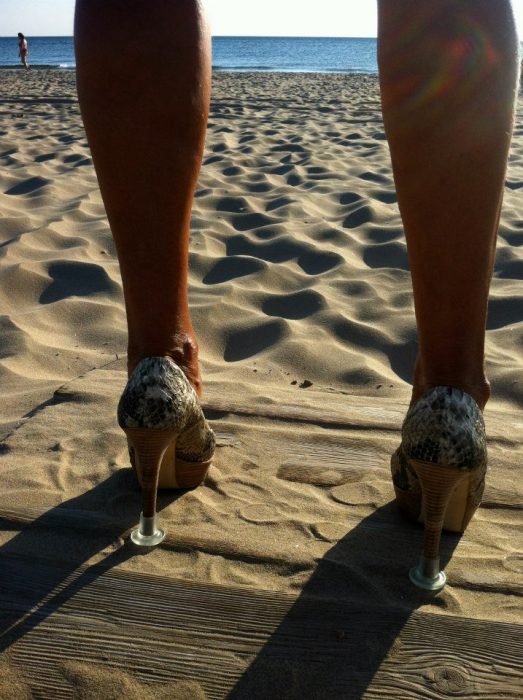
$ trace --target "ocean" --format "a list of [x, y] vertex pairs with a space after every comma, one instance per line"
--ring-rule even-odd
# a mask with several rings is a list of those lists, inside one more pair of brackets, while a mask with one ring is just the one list
[[[213, 37], [213, 69], [223, 71], [264, 71], [377, 73], [376, 38], [253, 37]], [[75, 68], [75, 59], [72, 37], [29, 37], [29, 64], [36, 67]], [[19, 65], [17, 37], [0, 37], [0, 67], [13, 67]]]

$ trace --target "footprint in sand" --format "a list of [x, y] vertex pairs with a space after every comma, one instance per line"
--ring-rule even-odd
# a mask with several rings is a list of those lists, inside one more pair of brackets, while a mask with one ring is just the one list
[[288, 333], [288, 328], [286, 322], [279, 320], [275, 320], [267, 323], [263, 323], [236, 331], [232, 331], [227, 339], [224, 354], [224, 360], [228, 362], [233, 362], [245, 359], [253, 356], [279, 343]]
[[51, 303], [74, 296], [89, 296], [100, 293], [106, 293], [111, 295], [120, 293], [119, 286], [111, 280], [105, 269], [101, 265], [90, 263], [85, 263], [64, 260], [64, 261], [51, 263], [48, 268], [48, 273], [52, 280], [48, 287], [42, 292], [39, 301], [43, 304]]
[[40, 177], [31, 177], [13, 186], [4, 192], [5, 194], [13, 196], [26, 195], [34, 193], [51, 183], [51, 180]]
[[408, 271], [409, 267], [406, 245], [399, 242], [390, 242], [369, 247], [364, 250], [363, 255], [364, 262], [371, 268], [393, 268]]
[[262, 311], [268, 315], [290, 319], [301, 319], [306, 318], [319, 311], [325, 307], [325, 301], [323, 296], [317, 292], [312, 290], [305, 290], [294, 294], [282, 295], [269, 295], [262, 303]]
[[269, 506], [265, 504], [250, 504], [239, 509], [239, 516], [247, 522], [258, 524], [267, 524], [280, 523], [283, 518], [283, 514], [275, 510], [274, 506]]
[[331, 497], [336, 501], [348, 505], [363, 505], [376, 508], [383, 504], [383, 496], [379, 487], [371, 483], [348, 483], [333, 488], [330, 492]]
[[278, 478], [287, 481], [313, 485], [320, 487], [331, 487], [340, 485], [344, 480], [344, 474], [340, 471], [333, 469], [327, 469], [313, 465], [309, 465], [290, 463], [285, 463], [280, 466], [277, 473]]
[[263, 270], [267, 267], [266, 263], [248, 256], [229, 256], [219, 260], [207, 273], [202, 280], [204, 284], [218, 284], [253, 274]]
[[349, 528], [346, 523], [336, 522], [320, 522], [311, 526], [311, 530], [315, 537], [326, 542], [336, 542], [343, 538], [346, 535]]

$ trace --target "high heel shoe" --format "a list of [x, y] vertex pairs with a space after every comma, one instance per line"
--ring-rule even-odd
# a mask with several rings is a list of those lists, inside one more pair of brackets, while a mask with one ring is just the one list
[[423, 395], [408, 411], [402, 427], [402, 443], [391, 459], [392, 478], [399, 508], [408, 518], [424, 523], [424, 549], [418, 565], [410, 570], [410, 579], [418, 587], [435, 591], [442, 589], [446, 581], [445, 573], [440, 570], [439, 549], [442, 529], [460, 533], [464, 531], [481, 501], [487, 464], [485, 428], [481, 410], [471, 396], [461, 390], [444, 386], [436, 386]]
[[132, 541], [139, 546], [153, 546], [160, 543], [165, 537], [165, 531], [157, 527], [156, 519], [157, 488], [194, 488], [204, 479], [210, 465], [215, 447], [215, 437], [204, 416], [193, 388], [180, 368], [167, 357], [148, 357], [139, 363], [130, 377], [118, 404], [118, 423], [127, 435], [131, 461], [142, 489], [143, 505], [139, 526], [131, 534]]

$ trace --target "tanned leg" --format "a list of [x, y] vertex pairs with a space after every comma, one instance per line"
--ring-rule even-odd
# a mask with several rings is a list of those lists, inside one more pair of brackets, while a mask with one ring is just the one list
[[488, 293], [492, 270], [509, 144], [511, 135], [518, 73], [518, 43], [509, 0], [379, 0], [379, 67], [384, 120], [391, 153], [398, 200], [406, 235], [412, 276], [419, 341], [419, 352], [414, 375], [413, 401], [435, 384], [452, 386], [470, 393], [482, 409], [491, 394], [484, 366], [484, 344]]
[[210, 93], [210, 39], [198, 0], [77, 0], [75, 22], [78, 91], [81, 110], [103, 198], [118, 254], [122, 276], [129, 332], [128, 367], [130, 371], [146, 356], [170, 356], [180, 365], [197, 391], [201, 391], [197, 346], [188, 309], [188, 243], [191, 206], [202, 157]]

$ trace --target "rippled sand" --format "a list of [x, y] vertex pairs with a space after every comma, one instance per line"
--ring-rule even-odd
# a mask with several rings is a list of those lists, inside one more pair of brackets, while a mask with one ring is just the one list
[[[393, 519], [388, 463], [409, 397], [409, 378], [417, 346], [407, 255], [381, 117], [377, 79], [373, 76], [216, 74], [205, 155], [193, 209], [190, 266], [190, 298], [201, 351], [207, 411], [218, 434], [218, 454], [205, 486], [176, 498], [162, 497], [162, 518], [173, 538], [172, 548], [123, 562], [122, 569], [228, 585], [298, 593], [327, 561], [344, 561], [350, 586], [336, 590], [341, 597], [405, 605], [408, 584], [390, 587], [390, 576], [402, 581], [420, 532]], [[70, 532], [39, 530], [39, 539], [3, 532], [4, 552], [52, 556], [66, 550], [75, 566], [109, 557], [138, 517], [139, 497], [130, 469], [124, 437], [114, 418], [116, 402], [125, 382], [126, 326], [119, 270], [77, 104], [73, 71], [0, 71], [0, 333], [2, 511], [33, 522], [67, 516], [79, 527], [108, 523], [107, 531], [71, 548]], [[519, 570], [516, 517], [523, 496], [513, 469], [521, 433], [523, 318], [523, 125], [519, 116], [510, 160], [488, 322], [487, 359], [494, 397], [486, 416], [494, 441], [486, 509], [480, 510], [450, 565], [451, 587], [437, 612], [510, 621], [515, 613], [510, 596], [499, 596], [488, 585], [509, 589]], [[79, 688], [95, 671], [68, 667]], [[6, 683], [20, 683], [13, 669], [0, 672]], [[405, 562], [398, 546], [398, 532], [407, 552]]]

